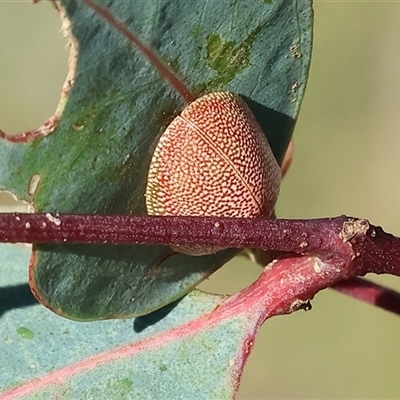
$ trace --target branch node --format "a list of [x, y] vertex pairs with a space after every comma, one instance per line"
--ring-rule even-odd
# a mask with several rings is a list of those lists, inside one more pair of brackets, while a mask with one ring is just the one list
[[339, 235], [342, 239], [344, 242], [348, 242], [350, 240], [355, 236], [358, 234], [363, 234], [364, 236], [367, 232], [369, 228], [369, 223], [367, 220], [363, 219], [358, 219], [354, 220], [350, 220], [343, 223], [342, 229]]
[[306, 312], [311, 310], [312, 309], [312, 305], [310, 300], [306, 300], [296, 299], [290, 306], [290, 313], [301, 310], [307, 311]]

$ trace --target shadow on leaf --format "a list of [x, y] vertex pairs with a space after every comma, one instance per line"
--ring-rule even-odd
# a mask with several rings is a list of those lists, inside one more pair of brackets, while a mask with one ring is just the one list
[[30, 306], [34, 305], [38, 303], [31, 291], [28, 284], [19, 284], [21, 285], [9, 286], [0, 288], [0, 316], [11, 310]]
[[136, 333], [140, 333], [149, 327], [155, 325], [169, 314], [180, 302], [184, 297], [183, 297], [167, 305], [162, 308], [151, 313], [135, 319], [133, 324], [133, 328]]

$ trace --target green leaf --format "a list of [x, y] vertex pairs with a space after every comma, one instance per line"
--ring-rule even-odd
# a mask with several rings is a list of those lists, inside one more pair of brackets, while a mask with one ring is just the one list
[[115, 320], [90, 322], [78, 322], [59, 317], [37, 303], [29, 291], [23, 266], [29, 261], [30, 250], [17, 245], [0, 244], [0, 253], [0, 319], [3, 339], [0, 343], [0, 361], [4, 367], [0, 376], [0, 398], [50, 399], [55, 398], [72, 399], [95, 398], [120, 399], [174, 399], [183, 397], [193, 399], [225, 399], [232, 398], [237, 389], [241, 372], [250, 350], [259, 319], [255, 312], [248, 313], [247, 307], [242, 307], [243, 312], [237, 312], [225, 318], [213, 315], [226, 298], [194, 291], [180, 301], [151, 315], [133, 320]]
[[[11, 143], [0, 139], [0, 188], [11, 191], [20, 198], [32, 202], [37, 211], [122, 214], [145, 214], [144, 195], [147, 172], [152, 152], [159, 136], [173, 116], [183, 110], [183, 101], [139, 50], [81, 1], [63, 0], [63, 5], [78, 47], [74, 83], [57, 129], [51, 135], [26, 143]], [[107, 5], [111, 12], [157, 52], [196, 95], [222, 89], [242, 94], [253, 110], [270, 142], [276, 158], [281, 162], [290, 139], [307, 81], [311, 50], [312, 13], [310, 1], [283, 0], [271, 2], [259, 0], [238, 1], [222, 0], [217, 2], [176, 0], [163, 2], [151, 0], [144, 2], [107, 1]], [[31, 264], [32, 286], [38, 298], [55, 312], [73, 319], [88, 320], [142, 315], [169, 303], [185, 294], [237, 253], [233, 250], [226, 250], [211, 256], [193, 257], [173, 253], [169, 248], [144, 246], [119, 246], [49, 245], [40, 246]], [[40, 177], [38, 188], [33, 197], [28, 191], [30, 180], [35, 173]]]

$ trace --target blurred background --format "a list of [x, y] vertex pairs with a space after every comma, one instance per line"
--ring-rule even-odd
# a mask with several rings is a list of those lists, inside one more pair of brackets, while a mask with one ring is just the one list
[[[281, 218], [313, 218], [345, 214], [366, 218], [388, 231], [400, 236], [400, 221], [398, 217], [400, 190], [397, 185], [400, 180], [400, 39], [400, 3], [380, 1], [314, 1], [315, 25], [313, 58], [308, 87], [295, 132], [295, 156], [293, 165], [283, 183], [277, 211]], [[325, 290], [314, 298], [312, 312], [301, 312], [267, 321], [262, 328], [245, 371], [238, 399], [341, 399], [358, 398], [367, 399], [400, 398], [400, 317], [362, 303], [330, 290]], [[0, 127], [7, 132], [15, 133], [37, 127], [54, 112], [67, 70], [67, 53], [57, 14], [47, 1], [36, 5], [23, 1], [1, 1], [0, 9]], [[238, 257], [200, 286], [205, 290], [222, 293], [234, 293], [255, 280], [261, 269], [242, 257]], [[392, 277], [369, 277], [374, 280], [400, 290], [400, 280]], [[16, 209], [9, 195], [0, 194], [0, 207], [2, 211]]]

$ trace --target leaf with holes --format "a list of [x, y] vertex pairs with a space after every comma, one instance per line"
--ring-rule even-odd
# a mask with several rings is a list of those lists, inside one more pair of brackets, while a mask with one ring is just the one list
[[[62, 100], [54, 118], [38, 130], [9, 140], [0, 140], [0, 190], [9, 190], [21, 199], [31, 202], [36, 211], [115, 214], [145, 214], [144, 192], [150, 160], [158, 138], [172, 118], [184, 108], [184, 100], [141, 50], [82, 1], [63, 0], [55, 1], [71, 46], [70, 73], [64, 89]], [[218, 90], [226, 90], [241, 94], [254, 113], [269, 141], [275, 157], [281, 163], [291, 136], [304, 92], [308, 74], [311, 48], [312, 13], [310, 1], [298, 2], [284, 0], [269, 2], [259, 0], [239, 1], [222, 0], [218, 2], [177, 0], [162, 2], [151, 0], [144, 2], [107, 1], [109, 12], [124, 24], [145, 43], [150, 46], [196, 96]], [[235, 250], [225, 250], [212, 255], [196, 257], [175, 253], [167, 247], [133, 246], [114, 246], [106, 245], [36, 245], [30, 264], [31, 286], [41, 302], [57, 313], [78, 320], [93, 320], [146, 314], [181, 297], [236, 254]]]

